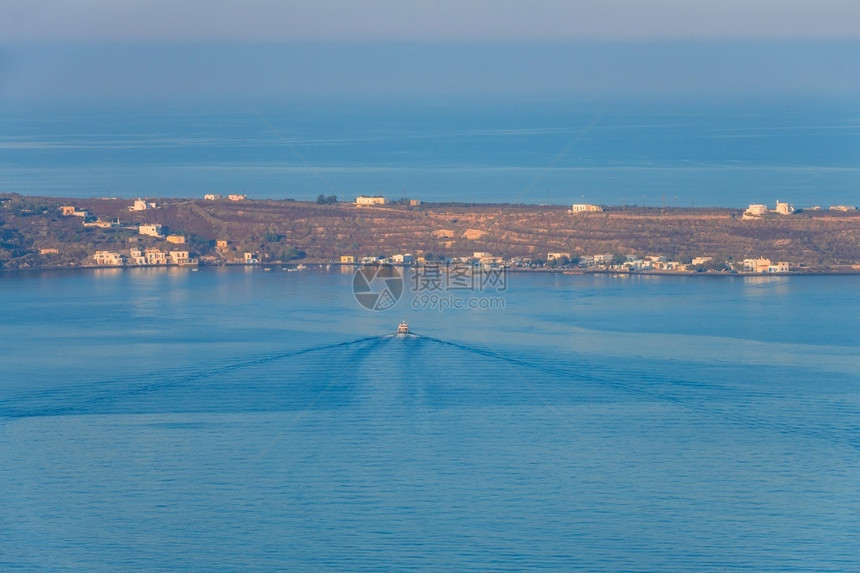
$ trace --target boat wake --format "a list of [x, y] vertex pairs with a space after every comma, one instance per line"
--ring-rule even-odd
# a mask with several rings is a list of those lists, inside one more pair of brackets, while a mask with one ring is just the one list
[[203, 368], [175, 368], [82, 383], [50, 388], [23, 393], [0, 401], [0, 418], [13, 419], [48, 416], [91, 414], [97, 412], [113, 411], [113, 406], [125, 400], [134, 399], [160, 392], [170, 391], [178, 387], [198, 384], [208, 379], [226, 376], [239, 371], [269, 364], [282, 360], [332, 351], [339, 355], [354, 347], [355, 353], [350, 353], [348, 361], [354, 365], [383, 341], [383, 336], [372, 336], [331, 344], [324, 344], [297, 350], [260, 355], [252, 358]]

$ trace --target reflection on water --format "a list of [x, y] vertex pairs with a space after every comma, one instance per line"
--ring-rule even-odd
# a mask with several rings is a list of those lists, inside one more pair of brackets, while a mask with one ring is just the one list
[[791, 277], [783, 276], [770, 276], [764, 275], [758, 276], [744, 275], [743, 282], [746, 288], [744, 290], [745, 296], [752, 297], [780, 295], [788, 295], [791, 284]]

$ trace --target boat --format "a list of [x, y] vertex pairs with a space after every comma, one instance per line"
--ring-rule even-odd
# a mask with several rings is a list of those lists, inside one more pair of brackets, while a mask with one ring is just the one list
[[403, 334], [408, 334], [410, 333], [409, 328], [406, 322], [402, 321], [398, 326], [397, 329], [396, 334], [400, 335]]

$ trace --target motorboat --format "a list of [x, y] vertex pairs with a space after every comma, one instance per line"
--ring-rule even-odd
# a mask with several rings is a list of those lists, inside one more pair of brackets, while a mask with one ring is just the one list
[[405, 321], [403, 321], [398, 325], [397, 329], [396, 334], [400, 335], [401, 334], [409, 334], [410, 332], [408, 325]]

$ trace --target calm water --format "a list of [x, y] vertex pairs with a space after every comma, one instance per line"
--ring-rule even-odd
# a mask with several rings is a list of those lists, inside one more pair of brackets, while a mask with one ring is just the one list
[[[511, 275], [503, 310], [438, 312], [409, 310], [409, 292], [393, 311], [366, 312], [353, 301], [348, 273], [176, 269], [0, 275], [0, 569], [30, 571], [238, 571], [580, 570], [585, 571], [848, 571], [860, 563], [860, 328], [860, 280], [855, 277], [731, 278], [639, 278]], [[418, 337], [387, 338], [400, 319], [407, 319]]]
[[[639, 104], [368, 106], [222, 106], [142, 108], [92, 107], [41, 109], [6, 106], [0, 113], [0, 190], [55, 196], [201, 196], [206, 193], [246, 193], [253, 198], [314, 199], [321, 193], [351, 200], [359, 193], [418, 198], [428, 201], [457, 201], [567, 204], [575, 202], [639, 205], [744, 207], [750, 203], [773, 203], [777, 198], [799, 206], [857, 204], [857, 181], [860, 174], [860, 108], [856, 102], [812, 101], [803, 103], [646, 105]], [[310, 164], [326, 179], [317, 178]]]

